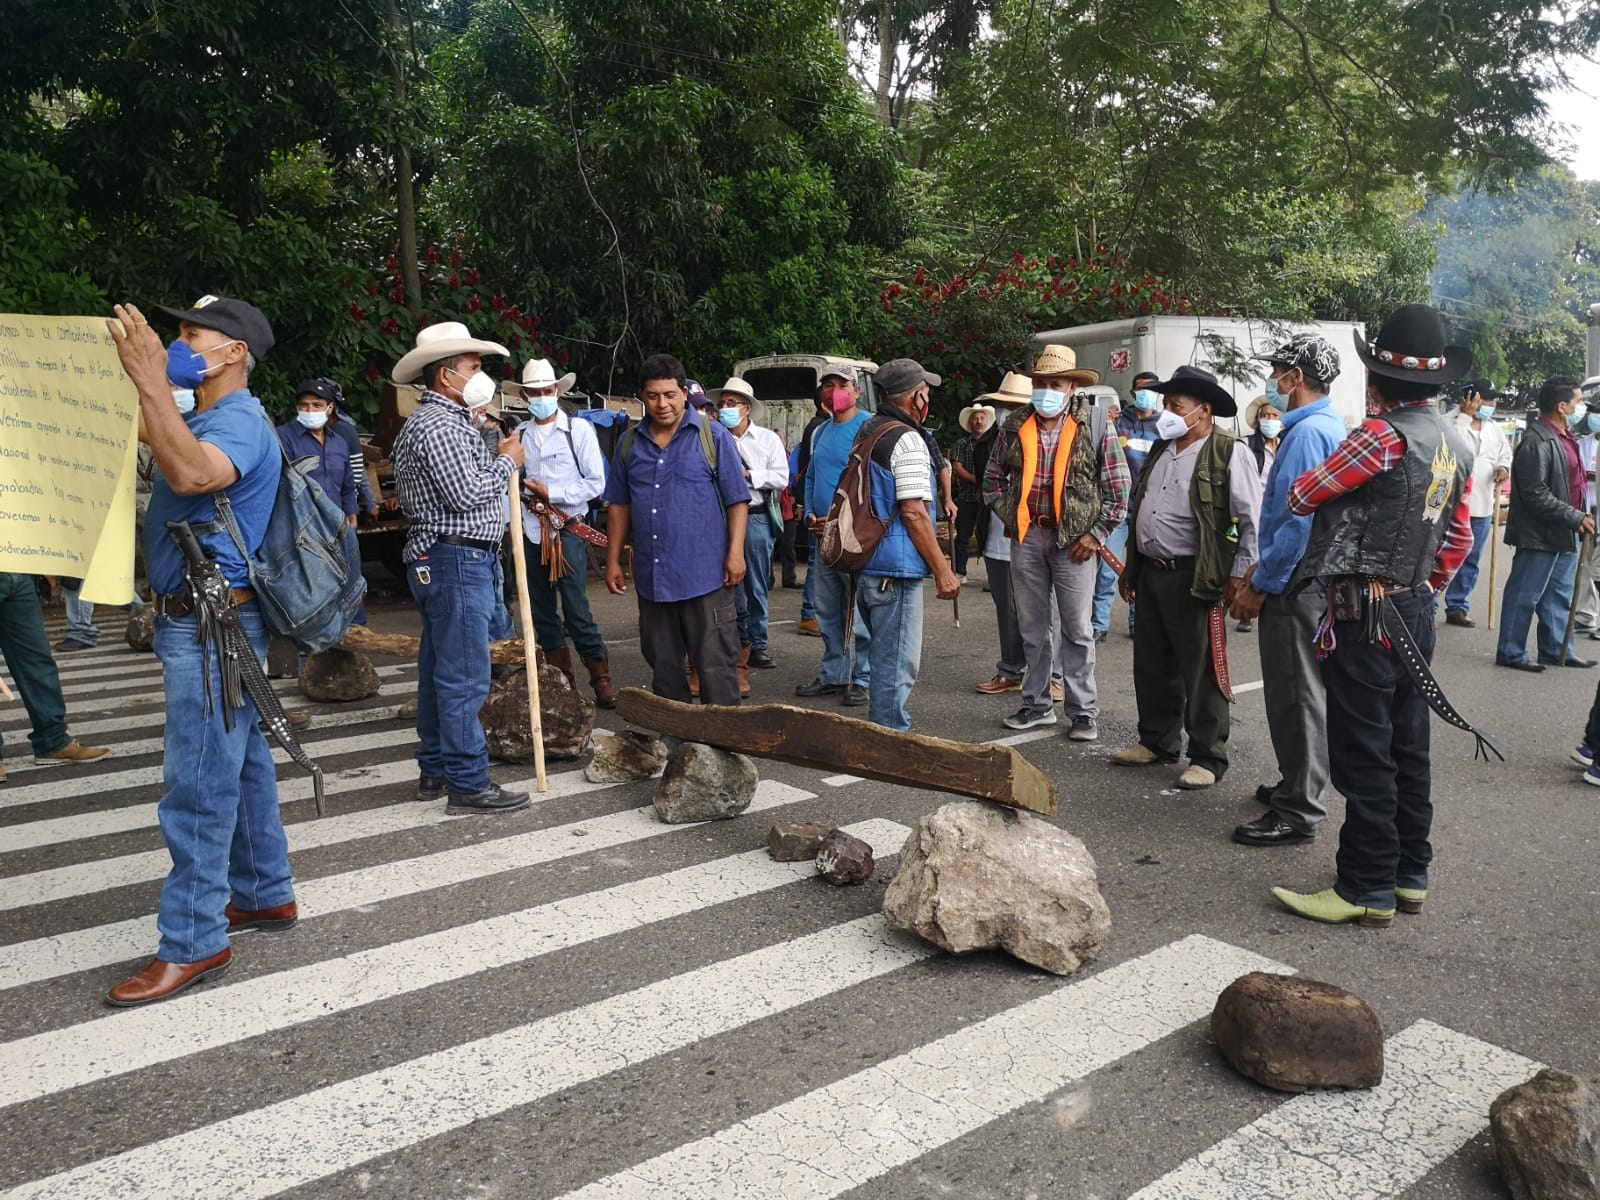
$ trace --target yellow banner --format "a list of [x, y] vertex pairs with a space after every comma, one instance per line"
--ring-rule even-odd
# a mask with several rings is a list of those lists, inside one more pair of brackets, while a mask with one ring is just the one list
[[122, 370], [103, 318], [0, 314], [0, 571], [83, 578], [83, 598], [109, 604], [127, 604], [133, 593], [137, 392]]

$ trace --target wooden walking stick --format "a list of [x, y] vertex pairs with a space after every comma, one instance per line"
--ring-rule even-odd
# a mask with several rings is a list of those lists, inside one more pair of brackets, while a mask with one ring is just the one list
[[512, 515], [508, 532], [511, 539], [520, 613], [521, 632], [526, 653], [525, 672], [528, 693], [537, 785], [540, 794], [548, 791], [542, 735], [542, 717], [539, 692], [538, 666], [521, 517], [520, 472], [514, 470], [510, 480], [509, 491]]
[[1496, 618], [1496, 600], [1498, 592], [1497, 566], [1498, 548], [1501, 539], [1500, 506], [1497, 496], [1494, 510], [1491, 514], [1489, 534], [1491, 540], [1490, 551], [1490, 580], [1491, 584], [1488, 605], [1487, 629], [1495, 630]]

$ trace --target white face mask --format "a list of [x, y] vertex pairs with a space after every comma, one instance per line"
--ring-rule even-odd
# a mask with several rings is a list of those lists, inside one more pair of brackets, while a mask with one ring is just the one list
[[1169, 410], [1164, 410], [1157, 419], [1155, 432], [1158, 438], [1168, 441], [1177, 441], [1184, 437], [1190, 430], [1190, 423], [1182, 416]]
[[309, 430], [317, 430], [322, 428], [326, 425], [328, 418], [328, 413], [324, 411], [299, 411], [297, 415], [297, 420], [301, 425]]
[[494, 398], [497, 390], [494, 381], [481, 370], [474, 373], [466, 382], [462, 389], [462, 402], [470, 409], [487, 408]]
[[194, 389], [172, 389], [175, 403], [180, 414], [187, 416], [195, 410], [196, 404], [196, 394]]

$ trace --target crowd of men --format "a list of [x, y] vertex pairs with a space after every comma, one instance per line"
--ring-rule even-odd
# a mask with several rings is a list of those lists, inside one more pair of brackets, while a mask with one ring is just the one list
[[[862, 377], [841, 366], [820, 377], [815, 418], [790, 453], [741, 378], [708, 393], [667, 353], [644, 360], [638, 385], [644, 416], [605, 459], [591, 423], [572, 419], [559, 400], [575, 381], [539, 359], [521, 365], [515, 399], [504, 403], [484, 360], [510, 353], [453, 322], [424, 327], [391, 376], [423, 390], [392, 448], [397, 505], [407, 517], [406, 582], [421, 618], [415, 796], [458, 814], [501, 814], [527, 807], [529, 796], [494, 783], [479, 713], [490, 689], [490, 642], [510, 633], [499, 554], [507, 530], [526, 539], [532, 622], [542, 654], [577, 686], [574, 648], [600, 707], [616, 705], [608, 652], [586, 595], [588, 549], [604, 544], [606, 589], [636, 596], [640, 645], [655, 694], [732, 706], [751, 693], [749, 670], [773, 667], [769, 594], [776, 552], [803, 522], [809, 549], [801, 631], [821, 636], [820, 664], [798, 696], [834, 699], [887, 729], [908, 730], [922, 655], [925, 591], [955, 599], [975, 549], [995, 608], [999, 659], [978, 694], [1019, 694], [1009, 729], [1064, 724], [1073, 743], [1100, 737], [1096, 651], [1110, 633], [1113, 591], [1127, 602], [1138, 738], [1110, 755], [1124, 769], [1174, 768], [1179, 789], [1212, 788], [1230, 768], [1225, 617], [1259, 634], [1266, 709], [1279, 778], [1255, 789], [1264, 812], [1232, 833], [1243, 846], [1270, 847], [1311, 842], [1326, 817], [1329, 784], [1346, 798], [1333, 886], [1309, 892], [1273, 889], [1290, 912], [1324, 922], [1382, 926], [1425, 903], [1431, 854], [1429, 707], [1440, 702], [1429, 671], [1441, 595], [1448, 625], [1469, 627], [1472, 586], [1507, 483], [1513, 559], [1495, 661], [1515, 670], [1594, 666], [1569, 649], [1573, 578], [1589, 635], [1600, 639], [1592, 547], [1600, 396], [1567, 379], [1547, 382], [1515, 453], [1496, 421], [1492, 386], [1466, 379], [1472, 360], [1429, 306], [1407, 305], [1353, 347], [1366, 381], [1367, 419], [1348, 432], [1328, 393], [1348, 364], [1324, 337], [1301, 333], [1266, 352], [1266, 393], [1240, 415], [1231, 391], [1199, 366], [1134, 377], [1126, 404], [1095, 402], [1097, 375], [1056, 344], [960, 412], [963, 436], [946, 460], [927, 422], [941, 378], [908, 358], [875, 368], [876, 412], [863, 408]], [[230, 715], [222, 665], [206, 653], [187, 565], [168, 529], [186, 522], [225, 575], [239, 623], [259, 656], [268, 637], [244, 553], [262, 542], [285, 457], [310, 472], [353, 520], [376, 510], [335, 382], [301, 383], [294, 420], [275, 432], [248, 379], [274, 342], [266, 315], [242, 300], [205, 297], [193, 308], [156, 310], [177, 336], [166, 344], [137, 308], [119, 306], [109, 328], [139, 397], [141, 432], [154, 460], [143, 544], [167, 702], [165, 791], [157, 811], [173, 864], [161, 897], [157, 956], [107, 996], [113, 1006], [157, 1002], [228, 969], [233, 931], [291, 929], [298, 916], [271, 755], [248, 698]], [[0, 575], [0, 645], [31, 716], [36, 762], [85, 762], [107, 752], [73, 741], [31, 579]], [[858, 570], [843, 570], [816, 548], [842, 484], [851, 482], [882, 528]], [[1599, 785], [1600, 702], [1573, 757]], [[218, 523], [216, 493], [227, 494], [243, 546]], [[609, 517], [604, 538], [583, 517], [602, 499]], [[941, 513], [954, 525], [949, 554], [939, 540]], [[512, 480], [520, 477], [521, 513], [510, 512]], [[1537, 620], [1537, 658], [1525, 644]]]

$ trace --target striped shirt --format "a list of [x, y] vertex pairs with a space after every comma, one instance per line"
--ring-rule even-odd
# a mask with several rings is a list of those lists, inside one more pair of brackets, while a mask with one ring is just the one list
[[506, 532], [509, 482], [516, 468], [510, 457], [492, 455], [465, 409], [439, 394], [425, 390], [419, 409], [407, 420], [395, 442], [392, 454], [397, 494], [410, 526], [402, 559], [410, 563], [425, 555], [440, 535], [450, 535], [497, 543]]

